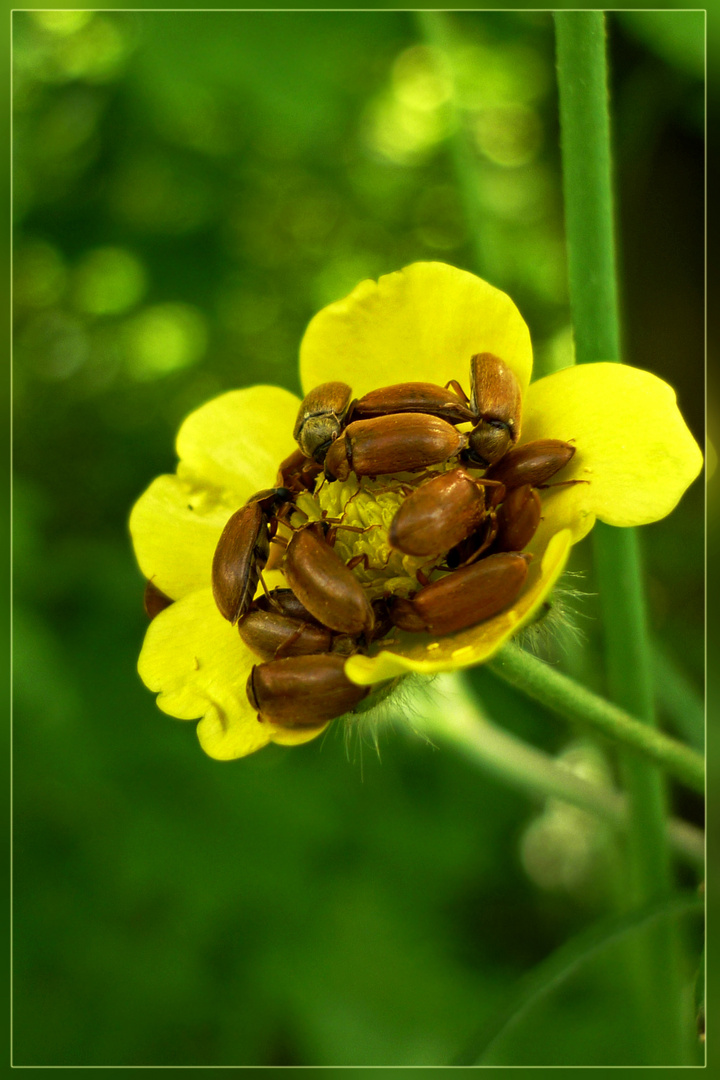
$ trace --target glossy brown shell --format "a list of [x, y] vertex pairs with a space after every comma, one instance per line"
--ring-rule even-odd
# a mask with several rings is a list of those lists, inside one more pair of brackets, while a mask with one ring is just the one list
[[414, 492], [405, 499], [392, 521], [389, 532], [389, 541], [392, 547], [408, 555], [433, 557], [450, 550], [477, 529], [485, 513], [484, 491], [461, 466], [422, 483]]
[[222, 615], [234, 624], [247, 612], [257, 587], [260, 572], [265, 565], [269, 554], [269, 539], [266, 515], [258, 501], [252, 502], [235, 512], [227, 522], [216, 548], [212, 565], [212, 587], [215, 601]]
[[391, 414], [404, 413], [420, 413], [437, 416], [453, 424], [473, 422], [475, 416], [468, 406], [451, 390], [431, 383], [421, 382], [407, 382], [373, 390], [358, 400], [353, 407], [352, 416], [353, 422]]
[[370, 688], [356, 685], [348, 680], [344, 673], [345, 658], [332, 654], [291, 657], [257, 665], [252, 670], [247, 683], [247, 694], [252, 707], [259, 713], [259, 719], [290, 727], [314, 727], [333, 719], [349, 711], [366, 696]]
[[326, 473], [339, 480], [345, 480], [352, 470], [357, 476], [374, 476], [420, 470], [434, 464], [442, 463], [460, 453], [467, 444], [467, 437], [441, 418], [421, 413], [398, 413], [367, 420], [353, 421], [329, 450], [325, 461]]
[[288, 545], [283, 563], [283, 569], [290, 587], [299, 600], [320, 623], [338, 632], [354, 635], [372, 631], [374, 620], [372, 608], [358, 579], [348, 568], [328, 543], [317, 525], [295, 531]]
[[545, 483], [564, 467], [571, 459], [575, 452], [575, 446], [560, 440], [546, 439], [533, 441], [509, 450], [502, 459], [487, 470], [484, 478], [501, 481], [509, 489], [528, 484], [535, 486]]
[[528, 556], [502, 553], [484, 557], [477, 562], [453, 572], [420, 590], [412, 599], [390, 609], [393, 622], [402, 629], [417, 631], [421, 629], [439, 636], [456, 632], [477, 624], [501, 612], [516, 599], [526, 580], [528, 569]]
[[345, 414], [351, 402], [352, 388], [343, 382], [331, 381], [317, 386], [306, 395], [299, 409], [294, 428], [293, 435], [304, 455], [317, 461], [323, 460], [327, 449], [338, 436], [342, 428]]
[[280, 613], [257, 610], [249, 612], [237, 625], [241, 637], [249, 649], [265, 660], [278, 659], [282, 657], [327, 652], [331, 649], [333, 635], [332, 631], [315, 623], [289, 617]]

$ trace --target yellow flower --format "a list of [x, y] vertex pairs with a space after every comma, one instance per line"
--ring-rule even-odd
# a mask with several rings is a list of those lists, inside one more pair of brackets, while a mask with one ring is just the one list
[[[470, 273], [439, 263], [418, 263], [374, 281], [363, 281], [348, 297], [322, 310], [309, 324], [299, 352], [303, 392], [332, 379], [351, 383], [355, 396], [397, 382], [422, 381], [443, 385], [454, 379], [467, 387], [470, 356], [486, 351], [500, 357], [514, 370], [524, 393], [521, 444], [542, 438], [572, 441], [577, 450], [561, 478], [590, 481], [542, 491], [542, 521], [528, 549], [534, 555], [525, 587], [511, 608], [478, 625], [431, 642], [425, 635], [397, 633], [398, 642], [371, 655], [354, 654], [346, 662], [345, 672], [356, 684], [371, 685], [411, 672], [430, 673], [469, 666], [486, 660], [535, 613], [563, 571], [571, 546], [588, 534], [597, 518], [619, 527], [649, 523], [668, 515], [702, 467], [701, 453], [679, 413], [672, 388], [652, 374], [624, 365], [607, 363], [569, 367], [531, 384], [532, 352], [528, 328], [510, 298]], [[246, 696], [245, 683], [256, 659], [215, 606], [211, 589], [211, 562], [225, 522], [255, 492], [275, 484], [278, 464], [296, 448], [292, 435], [299, 400], [289, 392], [269, 385], [224, 393], [189, 415], [177, 437], [178, 472], [157, 478], [134, 507], [129, 525], [142, 574], [174, 601], [149, 626], [139, 662], [139, 673], [164, 711], [180, 719], [199, 719], [198, 736], [206, 753], [221, 760], [243, 756], [270, 742], [297, 744], [317, 736], [327, 725], [292, 730], [258, 720]], [[265, 573], [269, 588], [283, 582], [279, 570]]]

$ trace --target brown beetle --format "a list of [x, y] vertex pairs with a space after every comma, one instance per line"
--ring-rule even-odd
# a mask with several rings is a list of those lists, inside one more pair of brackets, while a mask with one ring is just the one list
[[358, 477], [383, 475], [421, 470], [430, 465], [442, 463], [459, 454], [467, 445], [467, 436], [439, 417], [418, 413], [399, 413], [351, 423], [331, 447], [325, 459], [325, 475], [330, 480], [346, 480], [352, 470]]
[[[393, 625], [390, 618], [388, 602], [384, 597], [371, 601], [374, 617], [374, 625], [368, 641], [378, 641], [385, 637], [391, 632]], [[337, 642], [334, 647], [337, 648]]]
[[495, 552], [517, 552], [523, 550], [535, 534], [541, 518], [541, 505], [539, 496], [531, 486], [526, 484], [510, 490], [497, 511], [498, 532], [492, 547]]
[[316, 653], [323, 653], [331, 651], [334, 633], [326, 627], [319, 626], [314, 620], [308, 621], [287, 616], [278, 612], [257, 609], [249, 612], [237, 625], [241, 637], [249, 649], [266, 660], [278, 659], [283, 657]]
[[157, 588], [150, 579], [146, 583], [144, 594], [144, 609], [147, 615], [150, 620], [154, 619], [160, 612], [172, 604], [173, 600]]
[[296, 530], [288, 543], [283, 562], [283, 569], [288, 582], [298, 599], [321, 624], [337, 632], [352, 635], [371, 634], [374, 626], [373, 609], [359, 580], [340, 558], [327, 541], [322, 524], [316, 523]]
[[476, 417], [467, 404], [447, 388], [424, 382], [408, 382], [374, 390], [363, 396], [355, 402], [348, 420], [356, 421], [370, 419], [391, 414], [406, 413], [420, 413], [439, 417], [452, 424], [456, 424], [475, 421]]
[[252, 609], [278, 613], [293, 619], [320, 624], [295, 595], [290, 588], [277, 587], [260, 595], [253, 601]]
[[251, 706], [258, 712], [258, 719], [289, 727], [314, 727], [340, 716], [354, 708], [368, 694], [370, 687], [353, 684], [344, 674], [345, 658], [334, 654], [317, 654], [280, 659], [254, 666], [247, 682], [247, 693]]
[[469, 434], [466, 460], [476, 466], [485, 467], [499, 460], [517, 440], [520, 434], [522, 397], [519, 383], [512, 369], [499, 358], [489, 353], [481, 353], [471, 357], [471, 405], [477, 424]]
[[[249, 614], [237, 625], [241, 636], [250, 649], [267, 660], [292, 655], [333, 651], [348, 655], [357, 649], [358, 638], [332, 631], [317, 620], [288, 588], [276, 588], [254, 599]], [[377, 616], [372, 639], [386, 634], [391, 626], [382, 601], [372, 601], [372, 607]]]
[[516, 599], [526, 580], [530, 556], [523, 554], [500, 553], [488, 556], [468, 566], [455, 571], [423, 588], [410, 599], [396, 598], [390, 604], [391, 619], [400, 629], [418, 632], [424, 631], [440, 636], [460, 631], [490, 618], [505, 609]]
[[482, 481], [477, 481], [461, 466], [424, 482], [406, 498], [393, 518], [389, 532], [389, 542], [392, 547], [408, 555], [434, 557], [448, 551], [460, 543], [478, 528], [485, 514], [485, 499]]
[[314, 490], [316, 478], [322, 473], [323, 469], [322, 465], [305, 456], [300, 449], [297, 449], [280, 464], [277, 481], [278, 487], [284, 487], [296, 494]]
[[498, 529], [497, 515], [494, 508], [490, 507], [477, 530], [447, 552], [444, 562], [448, 569], [454, 570], [473, 563], [492, 548]]
[[247, 612], [256, 590], [260, 574], [268, 560], [271, 536], [270, 522], [275, 523], [278, 510], [293, 499], [292, 492], [283, 487], [259, 491], [240, 509], [234, 513], [228, 521], [217, 544], [212, 565], [212, 585], [215, 601], [222, 615], [234, 625]]
[[293, 435], [304, 455], [322, 463], [328, 450], [342, 429], [345, 417], [351, 404], [352, 390], [348, 385], [342, 382], [333, 381], [321, 384], [308, 393], [301, 404], [293, 431]]
[[535, 487], [543, 485], [569, 462], [577, 449], [569, 443], [551, 439], [533, 441], [509, 450], [501, 460], [491, 466], [484, 475], [484, 479], [500, 481], [507, 490], [529, 484]]

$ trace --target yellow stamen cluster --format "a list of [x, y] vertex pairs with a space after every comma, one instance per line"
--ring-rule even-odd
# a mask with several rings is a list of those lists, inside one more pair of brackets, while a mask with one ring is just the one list
[[429, 570], [427, 559], [405, 555], [389, 546], [388, 533], [392, 521], [410, 488], [417, 485], [417, 477], [406, 474], [401, 477], [358, 478], [353, 474], [345, 481], [321, 482], [315, 494], [299, 495], [296, 501], [298, 508], [312, 521], [323, 517], [332, 522], [353, 527], [351, 529], [337, 528], [334, 544], [335, 550], [344, 563], [363, 555], [367, 557], [368, 567], [362, 561], [354, 567], [354, 572], [367, 591], [370, 600], [390, 594], [408, 596], [420, 587], [415, 573], [423, 566]]

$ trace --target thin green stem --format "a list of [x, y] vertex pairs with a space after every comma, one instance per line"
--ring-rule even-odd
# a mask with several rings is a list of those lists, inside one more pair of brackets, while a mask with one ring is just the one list
[[655, 640], [652, 645], [653, 674], [656, 688], [658, 705], [664, 710], [677, 733], [699, 752], [703, 752], [705, 743], [705, 705], [703, 696], [698, 692], [686, 673], [678, 664], [672, 654]]
[[490, 670], [504, 680], [543, 705], [569, 720], [581, 723], [657, 765], [701, 794], [704, 790], [704, 764], [702, 756], [692, 749], [642, 722], [512, 643], [508, 643], [488, 664]]
[[[564, 191], [570, 292], [578, 363], [620, 359], [620, 339], [615, 260], [604, 15], [600, 11], [555, 12]], [[654, 722], [651, 662], [638, 544], [634, 532], [598, 525], [593, 536], [597, 584], [603, 609], [607, 687], [613, 700], [651, 726]], [[666, 806], [663, 776], [648, 764], [628, 755], [622, 765], [632, 811], [625, 903], [637, 907], [669, 892], [671, 876], [665, 833]], [[687, 1043], [680, 1000], [679, 941], [673, 925], [660, 926], [638, 952], [635, 965], [647, 1018], [647, 1064], [681, 1064], [687, 1061]]]
[[[548, 798], [556, 798], [588, 813], [615, 829], [626, 832], [629, 821], [626, 798], [616, 791], [585, 780], [557, 762], [553, 757], [494, 724], [486, 717], [476, 696], [468, 692], [456, 675], [440, 675], [433, 682], [430, 698], [418, 703], [419, 725], [427, 735], [451, 744], [485, 772], [542, 805]], [[704, 859], [704, 836], [701, 830], [679, 819], [668, 822], [668, 840], [678, 855], [693, 866], [702, 867]]]
[[658, 923], [691, 915], [700, 916], [703, 910], [702, 902], [695, 896], [679, 894], [652, 903], [644, 908], [597, 923], [564, 944], [524, 977], [510, 999], [454, 1064], [461, 1065], [475, 1065], [488, 1064], [493, 1048], [534, 1009], [585, 965], [609, 949], [620, 944], [629, 936], [637, 935]]

